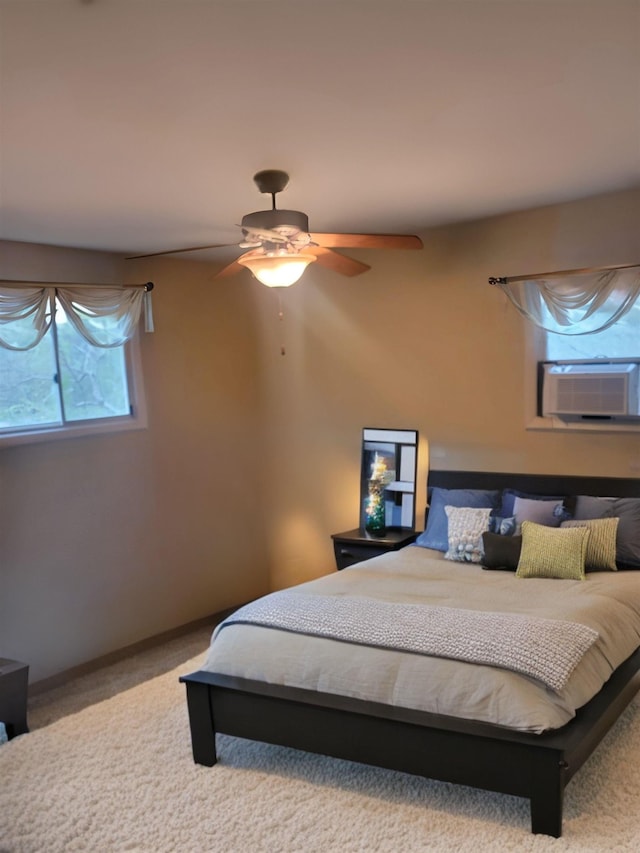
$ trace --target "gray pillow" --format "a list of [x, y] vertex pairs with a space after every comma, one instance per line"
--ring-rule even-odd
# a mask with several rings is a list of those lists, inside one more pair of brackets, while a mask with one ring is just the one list
[[503, 517], [514, 516], [514, 504], [517, 497], [534, 500], [550, 500], [563, 501], [565, 496], [556, 496], [538, 495], [529, 493], [514, 489], [507, 488], [502, 491], [502, 500], [500, 510], [498, 514]]
[[611, 515], [619, 518], [617, 537], [616, 561], [619, 565], [634, 568], [640, 568], [640, 498], [616, 498]]
[[559, 512], [563, 506], [563, 499], [550, 500], [546, 499], [542, 500], [532, 499], [520, 497], [515, 497], [513, 513], [519, 529], [524, 521], [529, 521], [543, 525], [553, 527], [560, 527], [561, 519]]
[[616, 498], [612, 497], [595, 497], [582, 495], [576, 497], [576, 508], [573, 516], [575, 520], [587, 520], [607, 517], [611, 517], [613, 508]]
[[583, 520], [597, 518], [618, 517], [619, 521], [617, 533], [616, 560], [619, 568], [640, 568], [640, 498], [627, 498], [578, 496], [576, 502], [576, 509], [575, 518]]

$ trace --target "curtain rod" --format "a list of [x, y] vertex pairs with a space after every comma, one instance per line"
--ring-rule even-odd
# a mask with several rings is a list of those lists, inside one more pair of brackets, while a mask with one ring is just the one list
[[88, 288], [100, 287], [143, 288], [147, 292], [153, 290], [154, 286], [154, 282], [147, 282], [143, 284], [128, 284], [124, 285], [114, 284], [93, 284], [66, 282], [44, 281], [36, 281], [13, 279], [0, 279], [0, 285], [15, 286], [29, 285], [34, 286], [87, 287]]
[[539, 279], [602, 272], [638, 268], [640, 264], [625, 264], [619, 265], [555, 271], [526, 275], [506, 277], [489, 277], [488, 282], [491, 285], [506, 284], [512, 282], [523, 281], [533, 279]]

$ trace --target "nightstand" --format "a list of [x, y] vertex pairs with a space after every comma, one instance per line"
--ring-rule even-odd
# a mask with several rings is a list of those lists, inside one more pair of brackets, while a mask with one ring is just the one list
[[337, 569], [341, 570], [354, 564], [388, 552], [398, 550], [414, 542], [418, 534], [416, 531], [404, 528], [396, 529], [389, 529], [384, 537], [377, 538], [370, 535], [357, 527], [356, 529], [340, 533], [332, 534]]
[[27, 709], [28, 665], [10, 659], [0, 658], [0, 721], [5, 724], [9, 738], [28, 732], [27, 719]]

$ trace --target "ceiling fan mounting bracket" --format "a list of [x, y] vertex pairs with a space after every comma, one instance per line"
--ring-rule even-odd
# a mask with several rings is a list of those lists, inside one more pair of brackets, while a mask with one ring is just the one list
[[279, 170], [264, 170], [255, 174], [253, 179], [259, 190], [262, 193], [274, 195], [285, 189], [289, 181], [289, 176], [286, 172]]

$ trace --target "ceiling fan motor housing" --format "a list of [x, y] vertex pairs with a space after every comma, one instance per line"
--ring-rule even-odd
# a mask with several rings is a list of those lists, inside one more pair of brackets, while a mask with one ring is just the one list
[[250, 228], [259, 229], [275, 230], [279, 227], [284, 227], [293, 228], [301, 232], [309, 233], [309, 225], [308, 216], [304, 213], [299, 211], [279, 209], [251, 212], [242, 217], [241, 226]]

